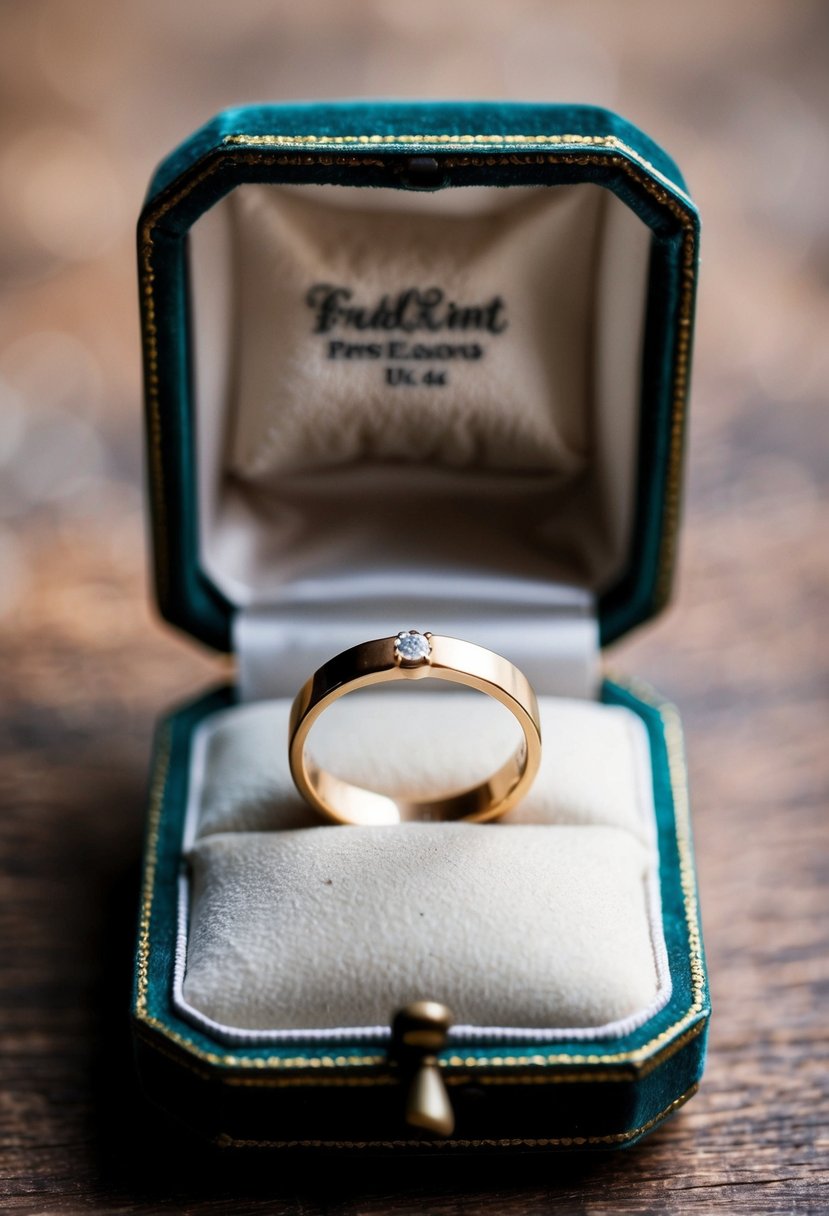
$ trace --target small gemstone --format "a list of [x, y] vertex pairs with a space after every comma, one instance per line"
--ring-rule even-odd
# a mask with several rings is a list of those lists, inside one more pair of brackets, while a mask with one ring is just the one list
[[431, 650], [429, 639], [418, 631], [403, 631], [397, 635], [395, 642], [396, 655], [405, 662], [417, 662], [428, 658]]

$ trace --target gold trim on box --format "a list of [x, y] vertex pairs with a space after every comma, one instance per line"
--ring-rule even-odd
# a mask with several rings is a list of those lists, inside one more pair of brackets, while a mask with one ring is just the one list
[[236, 1148], [294, 1149], [299, 1148], [328, 1149], [381, 1149], [420, 1148], [425, 1150], [481, 1147], [494, 1148], [529, 1148], [603, 1146], [623, 1145], [650, 1131], [686, 1103], [698, 1090], [697, 1082], [644, 1124], [625, 1132], [591, 1136], [573, 1136], [554, 1138], [466, 1139], [425, 1140], [364, 1140], [358, 1141], [336, 1140], [271, 1140], [237, 1139], [223, 1132], [212, 1141], [219, 1148]]
[[224, 136], [223, 145], [260, 147], [345, 148], [362, 149], [368, 147], [388, 148], [409, 145], [435, 147], [441, 150], [454, 147], [466, 148], [480, 146], [498, 150], [514, 146], [529, 149], [566, 146], [591, 148], [602, 147], [618, 151], [635, 161], [691, 204], [691, 200], [686, 191], [629, 145], [615, 136], [604, 135], [552, 134], [529, 135], [521, 134], [372, 134], [331, 136], [327, 135], [288, 135], [272, 134], [256, 135], [240, 133]]
[[[686, 765], [679, 716], [675, 707], [658, 699], [651, 688], [636, 680], [625, 683], [635, 696], [658, 711], [663, 722], [674, 811], [682, 896], [688, 937], [692, 1001], [687, 1011], [675, 1022], [639, 1048], [625, 1052], [607, 1053], [507, 1054], [487, 1057], [454, 1055], [439, 1059], [440, 1068], [458, 1070], [568, 1068], [567, 1074], [529, 1074], [498, 1078], [499, 1083], [560, 1083], [564, 1075], [576, 1079], [573, 1066], [590, 1066], [576, 1078], [581, 1081], [627, 1081], [644, 1077], [702, 1032], [705, 1022], [698, 1020], [704, 1008], [705, 984], [699, 916], [693, 863]], [[376, 1068], [388, 1063], [385, 1053], [253, 1057], [204, 1050], [190, 1039], [174, 1031], [148, 1011], [148, 993], [151, 928], [160, 823], [171, 751], [169, 730], [161, 736], [151, 791], [139, 930], [135, 1015], [138, 1021], [193, 1057], [191, 1061], [160, 1047], [153, 1035], [152, 1046], [205, 1078], [210, 1073], [193, 1062], [261, 1073], [307, 1069], [312, 1074], [297, 1078], [227, 1074], [221, 1082], [232, 1085], [279, 1086], [289, 1084], [308, 1086], [387, 1084], [394, 1080], [388, 1074], [334, 1077], [325, 1074], [329, 1069]], [[608, 1072], [592, 1069], [593, 1065], [628, 1065]], [[495, 1079], [476, 1074], [476, 1082], [495, 1083]]]
[[[674, 564], [679, 514], [679, 494], [685, 408], [688, 391], [695, 260], [695, 225], [690, 198], [679, 186], [616, 136], [543, 135], [365, 135], [327, 137], [314, 135], [235, 135], [226, 136], [222, 146], [227, 149], [262, 146], [314, 149], [313, 154], [239, 157], [246, 164], [295, 164], [334, 163], [324, 148], [361, 150], [367, 147], [418, 146], [433, 144], [445, 148], [459, 147], [464, 151], [498, 149], [482, 157], [464, 157], [462, 161], [446, 159], [448, 164], [496, 164], [508, 158], [512, 163], [545, 163], [593, 164], [608, 163], [628, 174], [677, 219], [683, 228], [683, 240], [678, 327], [674, 363], [669, 453], [654, 607], [656, 611], [667, 603]], [[146, 392], [149, 417], [153, 544], [158, 592], [162, 603], [167, 596], [169, 551], [162, 469], [157, 330], [154, 294], [155, 272], [153, 268], [154, 230], [164, 216], [216, 171], [225, 158], [220, 151], [197, 173], [149, 211], [142, 224], [140, 253], [143, 333], [146, 356]], [[607, 149], [610, 155], [542, 151], [545, 145]], [[355, 167], [381, 164], [376, 158], [348, 155], [343, 161]], [[538, 151], [518, 155], [507, 150], [510, 145]]]

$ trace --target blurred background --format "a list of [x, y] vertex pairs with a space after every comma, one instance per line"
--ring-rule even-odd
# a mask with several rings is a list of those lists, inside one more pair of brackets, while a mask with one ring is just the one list
[[654, 136], [679, 161], [703, 214], [704, 239], [691, 422], [689, 495], [677, 609], [623, 660], [661, 680], [701, 699], [756, 701], [757, 690], [773, 690], [783, 670], [805, 696], [814, 685], [821, 639], [812, 605], [826, 570], [821, 555], [829, 350], [829, 153], [826, 136], [829, 12], [825, 3], [705, 0], [690, 6], [596, 0], [586, 3], [315, 0], [299, 5], [263, 0], [122, 3], [118, 0], [4, 0], [0, 62], [0, 622], [9, 635], [14, 691], [34, 716], [52, 714], [69, 732], [93, 730], [95, 713], [111, 698], [128, 723], [192, 686], [203, 672], [190, 647], [151, 625], [147, 612], [142, 517], [139, 345], [133, 227], [153, 164], [195, 127], [224, 105], [267, 99], [353, 96], [472, 97], [591, 101], [615, 108]]
[[[158, 712], [216, 676], [216, 660], [158, 625], [149, 606], [143, 525], [139, 338], [133, 228], [150, 171], [166, 152], [220, 107], [248, 101], [378, 96], [588, 101], [613, 107], [654, 136], [680, 163], [703, 215], [703, 260], [692, 397], [688, 492], [675, 606], [663, 619], [611, 655], [612, 665], [647, 677], [679, 702], [687, 725], [706, 919], [718, 1012], [713, 1043], [726, 1056], [742, 1027], [753, 1036], [785, 1019], [806, 1025], [821, 964], [818, 871], [825, 878], [827, 505], [829, 341], [829, 146], [827, 142], [829, 7], [820, 0], [698, 0], [693, 4], [606, 0], [454, 0], [186, 0], [3, 0], [0, 76], [0, 623], [4, 641], [2, 722], [11, 745], [1, 761], [10, 811], [4, 830], [13, 850], [10, 926], [22, 945], [58, 957], [33, 883], [48, 881], [51, 901], [70, 927], [51, 975], [24, 971], [36, 1006], [54, 1008], [50, 1034], [85, 1038], [84, 992], [92, 982], [84, 941], [97, 941], [100, 904], [79, 894], [76, 860], [93, 886], [106, 884], [137, 856], [151, 727]], [[795, 952], [777, 997], [764, 993], [775, 950]], [[34, 1136], [54, 1116], [46, 1099], [30, 1114]], [[731, 1073], [718, 1101], [726, 1104], [740, 1089]], [[767, 1084], [788, 1085], [783, 1059]], [[712, 1115], [692, 1103], [687, 1119]], [[773, 917], [774, 934], [757, 933]]]

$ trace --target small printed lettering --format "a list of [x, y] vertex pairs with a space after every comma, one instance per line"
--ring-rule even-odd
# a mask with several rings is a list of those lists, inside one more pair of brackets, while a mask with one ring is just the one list
[[374, 343], [368, 344], [360, 344], [348, 343], [341, 340], [330, 340], [328, 346], [327, 358], [332, 359], [380, 359], [383, 354], [383, 348], [381, 344]]
[[459, 344], [449, 344], [445, 343], [433, 345], [395, 340], [391, 340], [385, 343], [351, 343], [333, 339], [328, 342], [327, 351], [327, 358], [334, 360], [378, 360], [382, 359], [398, 361], [419, 360], [478, 360], [483, 357], [484, 349], [479, 343]]
[[414, 386], [420, 384], [432, 387], [442, 387], [446, 385], [448, 373], [444, 371], [428, 370], [422, 373], [408, 368], [396, 366], [390, 366], [385, 368], [385, 383], [391, 387], [408, 386]]

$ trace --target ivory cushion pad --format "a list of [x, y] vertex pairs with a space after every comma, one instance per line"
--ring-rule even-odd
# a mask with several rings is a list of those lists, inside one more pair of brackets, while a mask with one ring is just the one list
[[[242, 1032], [385, 1026], [396, 1008], [412, 999], [432, 998], [449, 1004], [457, 1023], [487, 1027], [595, 1030], [651, 1011], [665, 994], [648, 740], [640, 719], [624, 708], [544, 696], [540, 702], [544, 757], [535, 785], [521, 804], [497, 824], [411, 824], [370, 829], [323, 824], [295, 792], [287, 766], [288, 699], [236, 706], [209, 719], [194, 753], [188, 858], [192, 877], [182, 1000], [193, 1014]], [[394, 689], [346, 697], [321, 718], [308, 741], [316, 760], [345, 778], [386, 792], [428, 796], [481, 779], [516, 745], [515, 723], [503, 708], [475, 693]]]

